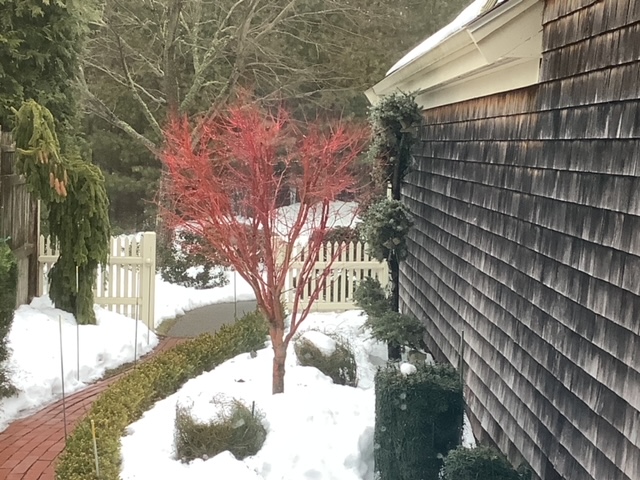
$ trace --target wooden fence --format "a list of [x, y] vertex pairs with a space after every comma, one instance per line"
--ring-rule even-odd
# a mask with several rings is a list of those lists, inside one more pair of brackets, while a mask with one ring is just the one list
[[[331, 273], [313, 306], [313, 311], [340, 311], [356, 308], [353, 297], [356, 288], [360, 281], [367, 277], [377, 278], [384, 288], [388, 282], [388, 268], [386, 262], [379, 262], [368, 254], [366, 244], [359, 242], [350, 242], [347, 246], [336, 243], [327, 243], [323, 246], [320, 256], [321, 260], [317, 261], [314, 268], [317, 275], [308, 281], [304, 289], [301, 299], [300, 307], [305, 307], [308, 303], [310, 297], [315, 290], [317, 280], [328, 264], [327, 259], [331, 259], [335, 251], [340, 253], [331, 267]], [[299, 261], [292, 263], [287, 279], [287, 285], [285, 299], [288, 309], [292, 308], [298, 273], [303, 267], [305, 255], [304, 248], [299, 248], [295, 253]]]
[[38, 273], [37, 244], [39, 224], [38, 219], [39, 215], [38, 204], [28, 191], [25, 178], [15, 173], [15, 147], [11, 134], [0, 130], [0, 239], [9, 239], [9, 244], [17, 260], [18, 268], [17, 305], [28, 303], [37, 293]]
[[[109, 262], [106, 269], [99, 269], [95, 290], [95, 302], [108, 309], [126, 316], [140, 320], [147, 325], [150, 329], [154, 329], [155, 283], [156, 257], [156, 234], [152, 232], [147, 232], [137, 235], [111, 237]], [[58, 257], [56, 246], [52, 245], [49, 238], [40, 237], [39, 251], [40, 295], [47, 294], [48, 290], [47, 274]]]

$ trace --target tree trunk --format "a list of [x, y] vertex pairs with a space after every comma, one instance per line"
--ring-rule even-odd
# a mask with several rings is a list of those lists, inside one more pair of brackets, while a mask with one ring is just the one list
[[[391, 284], [391, 307], [393, 312], [399, 312], [399, 262], [395, 254], [392, 252], [388, 260]], [[401, 360], [401, 349], [400, 345], [388, 343], [388, 356], [389, 360]]]
[[399, 145], [398, 152], [398, 156], [395, 160], [392, 178], [391, 181], [391, 191], [393, 200], [400, 200], [401, 192], [401, 184], [402, 180], [401, 166], [404, 160], [403, 157], [406, 154], [404, 146], [404, 135], [401, 134], [399, 139], [397, 140]]
[[272, 337], [272, 341], [274, 353], [272, 380], [272, 394], [284, 393], [285, 359], [286, 361], [286, 346], [281, 335], [278, 339]]

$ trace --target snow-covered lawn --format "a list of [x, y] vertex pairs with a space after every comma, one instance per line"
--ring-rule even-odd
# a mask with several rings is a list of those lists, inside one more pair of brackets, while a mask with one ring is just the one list
[[[273, 396], [271, 392], [271, 373], [273, 354], [270, 347], [260, 350], [254, 359], [248, 354], [240, 355], [188, 382], [175, 394], [159, 402], [138, 421], [129, 426], [127, 433], [121, 440], [123, 460], [121, 479], [128, 480], [152, 478], [158, 480], [170, 479], [201, 480], [215, 478], [239, 480], [370, 480], [374, 478], [373, 466], [375, 405], [374, 378], [377, 367], [386, 363], [386, 346], [375, 341], [362, 328], [365, 318], [359, 310], [339, 314], [314, 313], [301, 325], [301, 333], [313, 328], [328, 333], [334, 332], [347, 339], [354, 352], [358, 368], [358, 388], [337, 385], [315, 368], [299, 366], [291, 344], [288, 352], [284, 394]], [[264, 414], [264, 424], [268, 433], [265, 444], [256, 455], [240, 461], [227, 451], [209, 460], [196, 460], [187, 464], [174, 458], [173, 440], [176, 405], [189, 406], [200, 421], [205, 421], [217, 417], [216, 407], [210, 400], [221, 395], [238, 398], [249, 407], [253, 405]], [[317, 334], [308, 334], [304, 337], [319, 344], [323, 349], [331, 350], [326, 338]], [[473, 439], [466, 424], [466, 444]]]
[[[20, 391], [16, 396], [0, 401], [0, 431], [4, 430], [11, 421], [28, 415], [63, 397], [61, 379], [59, 318], [62, 318], [64, 377], [65, 394], [76, 392], [102, 377], [106, 371], [134, 360], [136, 325], [135, 320], [95, 306], [98, 325], [81, 325], [78, 330], [73, 315], [54, 308], [46, 295], [34, 299], [30, 305], [23, 305], [17, 309], [8, 341], [11, 353], [6, 364], [13, 384]], [[255, 298], [251, 289], [239, 275], [229, 272], [230, 283], [224, 287], [206, 290], [198, 290], [164, 282], [158, 274], [156, 281], [156, 326], [166, 319], [172, 318], [194, 308], [215, 303], [248, 300]], [[158, 338], [138, 321], [137, 358], [153, 349], [158, 343]], [[78, 355], [78, 334], [80, 342]], [[78, 359], [80, 368], [78, 379]], [[234, 276], [236, 283], [234, 292]]]
[[[374, 341], [361, 328], [365, 319], [358, 310], [339, 314], [312, 314], [301, 326], [302, 331], [312, 328], [340, 334], [349, 340], [354, 351], [358, 367], [358, 388], [334, 385], [330, 379], [314, 368], [299, 366], [291, 344], [288, 352], [284, 395], [271, 396], [271, 372], [273, 355], [270, 347], [260, 350], [255, 358], [243, 354], [190, 381], [175, 394], [159, 402], [138, 421], [129, 427], [127, 436], [122, 438], [123, 468], [121, 478], [127, 480], [153, 478], [157, 480], [179, 478], [189, 480], [219, 478], [239, 480], [311, 479], [340, 480], [373, 479], [374, 376], [377, 366], [386, 363], [386, 346]], [[239, 461], [227, 452], [206, 461], [198, 460], [185, 464], [173, 458], [173, 436], [176, 403], [193, 406], [199, 418], [216, 415], [209, 401], [219, 394], [235, 397], [263, 412], [268, 433], [265, 444], [255, 456]]]
[[[60, 318], [62, 322], [62, 341], [65, 394], [77, 391], [104, 375], [105, 371], [133, 361], [137, 343], [137, 357], [151, 351], [158, 343], [157, 337], [138, 321], [136, 342], [136, 320], [96, 307], [97, 325], [83, 325], [77, 326], [73, 315], [54, 308], [48, 297], [37, 297], [28, 305], [20, 306], [15, 313], [13, 324], [8, 337], [10, 356], [6, 364], [13, 384], [19, 392], [16, 396], [0, 400], [0, 431], [5, 429], [12, 420], [25, 416], [60, 398], [62, 394], [60, 351]], [[78, 359], [80, 367], [78, 376]]]

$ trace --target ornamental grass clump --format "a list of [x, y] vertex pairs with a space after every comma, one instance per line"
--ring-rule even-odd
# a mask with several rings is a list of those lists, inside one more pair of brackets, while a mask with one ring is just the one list
[[193, 415], [193, 406], [176, 405], [176, 411], [174, 437], [175, 457], [185, 463], [198, 458], [206, 460], [226, 451], [232, 453], [237, 459], [241, 460], [258, 452], [264, 443], [266, 436], [266, 431], [262, 423], [263, 414], [253, 408], [249, 408], [237, 398], [229, 399], [223, 396], [215, 396], [211, 402], [216, 408], [216, 416], [208, 421], [201, 421]]
[[[354, 354], [350, 345], [346, 339], [334, 334], [327, 334], [317, 331], [309, 331], [298, 337], [294, 342], [294, 349], [300, 365], [315, 367], [333, 380], [334, 384], [357, 387], [357, 366]], [[329, 351], [325, 348], [320, 348], [312, 339], [319, 336], [322, 343], [330, 345], [332, 351]]]

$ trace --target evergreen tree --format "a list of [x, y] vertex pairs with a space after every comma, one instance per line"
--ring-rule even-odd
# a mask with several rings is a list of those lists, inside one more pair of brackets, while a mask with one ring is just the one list
[[45, 1], [39, 0], [0, 0], [0, 125], [10, 128], [13, 126], [11, 108], [19, 108], [23, 101], [30, 99], [36, 100], [51, 111], [58, 124], [58, 134], [63, 135], [62, 129], [69, 129], [76, 116], [75, 91], [73, 85], [90, 14], [90, 1], [56, 0]]

